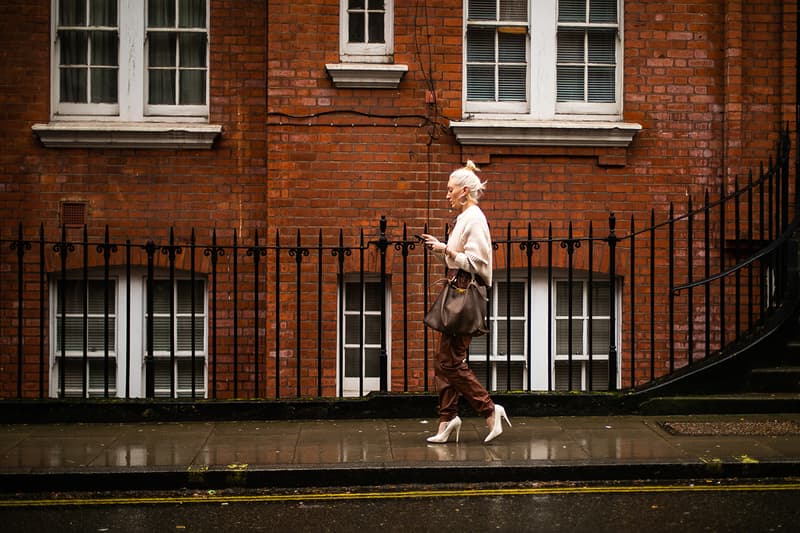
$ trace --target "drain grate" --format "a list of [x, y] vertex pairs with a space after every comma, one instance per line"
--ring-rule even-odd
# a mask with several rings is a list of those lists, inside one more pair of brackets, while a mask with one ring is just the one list
[[800, 424], [794, 421], [766, 420], [768, 421], [725, 421], [703, 422], [677, 422], [669, 421], [659, 422], [659, 426], [671, 435], [684, 436], [775, 436], [800, 435]]

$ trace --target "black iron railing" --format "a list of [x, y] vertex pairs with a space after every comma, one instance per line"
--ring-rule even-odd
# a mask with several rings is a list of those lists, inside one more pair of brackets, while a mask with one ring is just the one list
[[[2, 241], [2, 397], [90, 396], [111, 397], [271, 398], [364, 395], [368, 390], [429, 391], [436, 336], [422, 327], [422, 317], [440, 270], [404, 225], [391, 226], [383, 217], [375, 229], [362, 228], [355, 234], [296, 233], [293, 244], [287, 244], [280, 230], [264, 240], [257, 230], [247, 236], [210, 229], [200, 244], [193, 229], [181, 240], [172, 228], [161, 243], [114, 239], [107, 226], [97, 239], [84, 227], [76, 230], [63, 227], [55, 240], [42, 223], [35, 235], [20, 223]], [[564, 229], [534, 228], [531, 222], [493, 229], [496, 289], [489, 298], [490, 334], [474, 340], [470, 363], [493, 390], [609, 390], [636, 388], [730, 348], [756, 332], [759, 324], [784, 302], [794, 274], [788, 270], [789, 244], [798, 223], [798, 181], [789, 182], [789, 131], [783, 131], [773, 160], [748, 179], [722, 185], [715, 201], [707, 191], [699, 208], [689, 199], [682, 215], [670, 203], [661, 223], [654, 208], [643, 228], [631, 215], [628, 223], [611, 213], [601, 236], [590, 221], [581, 234], [571, 223]], [[534, 285], [547, 288], [535, 295]]]

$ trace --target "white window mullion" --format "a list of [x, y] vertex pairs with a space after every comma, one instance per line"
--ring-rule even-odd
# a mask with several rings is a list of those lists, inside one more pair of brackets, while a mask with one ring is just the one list
[[119, 115], [120, 121], [131, 121], [140, 120], [144, 113], [144, 89], [143, 84], [145, 60], [144, 56], [145, 38], [145, 3], [140, 0], [120, 0], [120, 14], [125, 14], [125, 23], [120, 25], [120, 67], [119, 84], [121, 93]]
[[556, 55], [556, 39], [552, 32], [556, 24], [557, 10], [557, 0], [538, 0], [532, 4], [532, 11], [529, 17], [531, 26], [530, 63], [530, 118], [536, 120], [543, 120], [551, 118], [555, 115], [556, 89], [556, 80], [554, 62]]

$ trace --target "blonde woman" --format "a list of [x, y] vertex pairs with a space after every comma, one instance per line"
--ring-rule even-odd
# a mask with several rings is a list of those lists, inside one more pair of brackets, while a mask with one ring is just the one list
[[[429, 234], [423, 234], [424, 243], [442, 263], [446, 265], [448, 279], [457, 276], [457, 286], [466, 287], [473, 275], [480, 284], [492, 286], [492, 246], [490, 233], [486, 217], [478, 205], [486, 184], [477, 177], [478, 168], [469, 160], [466, 166], [455, 171], [449, 176], [446, 199], [458, 214], [446, 244]], [[427, 438], [430, 443], [447, 443], [453, 434], [458, 442], [462, 422], [458, 414], [459, 397], [463, 396], [477, 413], [484, 418], [489, 432], [484, 441], [491, 442], [503, 432], [502, 420], [511, 425], [504, 408], [491, 400], [488, 392], [478, 380], [465, 361], [471, 340], [471, 335], [457, 336], [442, 333], [436, 354], [434, 383], [439, 393], [439, 424], [437, 434]]]

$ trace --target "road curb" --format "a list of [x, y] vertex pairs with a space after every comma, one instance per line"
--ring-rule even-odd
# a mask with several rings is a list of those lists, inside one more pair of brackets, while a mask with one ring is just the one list
[[481, 465], [453, 463], [446, 464], [401, 466], [380, 464], [295, 466], [291, 468], [276, 468], [265, 466], [236, 465], [197, 467], [181, 470], [154, 467], [130, 468], [123, 471], [113, 469], [32, 470], [0, 473], [0, 486], [15, 492], [69, 491], [164, 490], [193, 489], [325, 487], [330, 486], [362, 486], [396, 484], [491, 483], [497, 482], [608, 481], [755, 478], [785, 478], [800, 477], [800, 464], [793, 461], [768, 461], [750, 462], [703, 460], [688, 462], [684, 460], [634, 463], [597, 462], [583, 463], [509, 463]]

